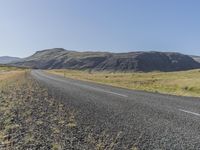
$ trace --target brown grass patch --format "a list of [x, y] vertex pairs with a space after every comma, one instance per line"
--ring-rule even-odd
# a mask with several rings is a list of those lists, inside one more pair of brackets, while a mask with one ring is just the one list
[[140, 90], [170, 94], [174, 95], [191, 96], [200, 97], [200, 70], [181, 71], [177, 72], [159, 72], [141, 73], [137, 73], [131, 72], [127, 73], [119, 72], [94, 72], [88, 71], [68, 70], [61, 69], [59, 70], [50, 70], [47, 72], [70, 78], [95, 82], [129, 89]]

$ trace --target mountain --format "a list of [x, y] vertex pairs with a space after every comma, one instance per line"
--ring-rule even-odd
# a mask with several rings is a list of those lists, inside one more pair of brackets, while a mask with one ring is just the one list
[[38, 51], [33, 55], [13, 64], [13, 65], [18, 66], [22, 66], [41, 69], [59, 69], [63, 68], [72, 69], [86, 69], [99, 70], [122, 71], [140, 71], [144, 72], [155, 71], [177, 71], [193, 69], [200, 68], [200, 63], [194, 61], [192, 57], [178, 53], [170, 52], [154, 52], [156, 51], [146, 52], [141, 51], [137, 52], [121, 53], [97, 52], [83, 52], [71, 51], [60, 48], [56, 48], [54, 49], [50, 49]]
[[191, 56], [194, 60], [200, 63], [200, 56]]
[[6, 64], [18, 61], [20, 60], [20, 58], [7, 56], [1, 56], [0, 59], [0, 64]]

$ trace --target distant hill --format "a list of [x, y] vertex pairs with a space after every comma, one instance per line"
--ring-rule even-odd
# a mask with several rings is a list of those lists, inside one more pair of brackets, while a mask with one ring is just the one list
[[60, 48], [56, 48], [54, 49], [50, 49], [39, 51], [31, 56], [24, 59], [23, 60], [13, 64], [13, 65], [20, 66], [43, 69], [59, 69], [63, 68], [72, 69], [89, 69], [103, 71], [101, 70], [120, 71], [140, 71], [144, 72], [155, 71], [177, 71], [193, 69], [200, 68], [200, 63], [194, 61], [192, 57], [178, 53], [168, 52], [153, 52], [155, 51], [147, 52], [141, 52], [143, 51], [138, 52], [120, 53], [98, 52], [83, 52], [71, 51]]
[[0, 64], [6, 64], [18, 61], [20, 60], [20, 58], [14, 57], [4, 56], [0, 56]]
[[200, 63], [200, 56], [191, 56], [194, 60]]

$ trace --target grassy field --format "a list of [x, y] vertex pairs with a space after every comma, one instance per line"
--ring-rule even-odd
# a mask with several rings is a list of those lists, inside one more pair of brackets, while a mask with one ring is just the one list
[[24, 70], [26, 68], [21, 68], [12, 66], [2, 65], [0, 63], [0, 72], [12, 71], [15, 70], [15, 71], [18, 70]]
[[200, 97], [200, 70], [181, 71], [179, 72], [162, 72], [140, 73], [122, 73], [118, 72], [114, 73], [106, 72], [92, 72], [88, 71], [68, 70], [50, 70], [48, 72], [67, 77], [75, 79], [90, 81], [100, 83], [106, 84], [114, 86], [126, 88], [131, 89], [148, 91], [152, 92], [156, 92], [175, 95], [190, 96]]
[[24, 68], [11, 67], [13, 66], [0, 65], [0, 82], [4, 80], [13, 78], [14, 77], [19, 75], [20, 74], [25, 72], [25, 68], [23, 69]]
[[[67, 109], [66, 110], [63, 104], [56, 101], [48, 94], [47, 90], [41, 87], [35, 80], [31, 78], [28, 71], [13, 69], [9, 68], [9, 70], [0, 75], [0, 111], [0, 149], [39, 149], [61, 149], [61, 146], [65, 145], [64, 141], [60, 136], [61, 132], [59, 131], [65, 132], [66, 130], [70, 132], [71, 128], [76, 128], [76, 123], [74, 119], [74, 114]], [[62, 138], [69, 138], [63, 136]], [[66, 134], [67, 136], [70, 134]]]

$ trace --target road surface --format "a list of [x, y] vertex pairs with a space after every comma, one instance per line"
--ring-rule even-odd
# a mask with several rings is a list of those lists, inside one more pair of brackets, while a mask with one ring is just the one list
[[78, 112], [77, 115], [83, 127], [91, 127], [96, 133], [104, 131], [107, 133], [120, 136], [120, 145], [119, 149], [124, 149], [127, 144], [130, 149], [133, 146], [139, 149], [188, 149], [186, 150], [200, 149], [200, 98], [182, 97], [138, 91], [130, 90], [99, 84], [89, 82], [70, 79], [54, 75], [38, 70], [32, 70], [31, 75], [43, 85], [47, 87], [50, 92], [58, 96], [58, 100], [60, 100], [74, 108]]

